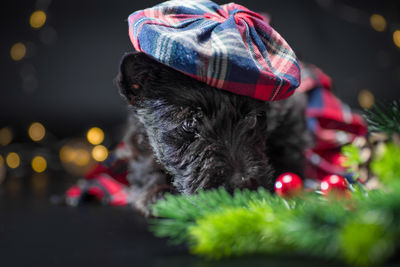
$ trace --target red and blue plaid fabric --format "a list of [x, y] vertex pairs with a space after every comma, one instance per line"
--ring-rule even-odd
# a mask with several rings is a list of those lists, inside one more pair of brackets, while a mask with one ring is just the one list
[[175, 0], [162, 3], [153, 7], [135, 12], [128, 17], [129, 35], [135, 49], [144, 52], [158, 61], [187, 75], [214, 87], [265, 101], [271, 101], [284, 99], [292, 95], [299, 84], [300, 78], [300, 68], [295, 54], [285, 40], [264, 20], [262, 16], [240, 5], [233, 3], [219, 6], [213, 2], [205, 0]]
[[130, 153], [125, 143], [121, 142], [115, 150], [109, 156], [105, 162], [99, 163], [92, 168], [85, 176], [85, 179], [79, 180], [77, 184], [70, 187], [65, 193], [65, 203], [72, 206], [78, 205], [89, 196], [106, 205], [121, 206], [129, 204], [131, 200], [128, 187], [129, 183], [127, 179], [129, 155]]
[[361, 116], [351, 111], [350, 107], [343, 103], [332, 93], [331, 88], [332, 85], [330, 77], [325, 74], [318, 68], [310, 64], [302, 64], [302, 77], [301, 84], [296, 93], [306, 93], [308, 96], [308, 103], [306, 112], [308, 127], [314, 136], [314, 144], [313, 148], [306, 151], [305, 153], [307, 160], [306, 173], [306, 177], [316, 179], [321, 179], [329, 174], [337, 174], [351, 178], [352, 174], [348, 172], [342, 165], [344, 156], [341, 153], [341, 147], [352, 142], [358, 136], [365, 136], [367, 133], [367, 127], [365, 122]]

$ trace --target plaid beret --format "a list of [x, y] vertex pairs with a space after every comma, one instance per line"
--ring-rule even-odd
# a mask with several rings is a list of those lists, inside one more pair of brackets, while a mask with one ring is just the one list
[[173, 0], [162, 3], [151, 8], [137, 11], [131, 14], [128, 19], [129, 27], [129, 35], [135, 49], [145, 53], [161, 63], [214, 87], [265, 101], [272, 101], [284, 99], [291, 96], [300, 83], [300, 68], [295, 54], [285, 40], [264, 20], [262, 16], [240, 5], [233, 3], [220, 6], [213, 2], [205, 0]]

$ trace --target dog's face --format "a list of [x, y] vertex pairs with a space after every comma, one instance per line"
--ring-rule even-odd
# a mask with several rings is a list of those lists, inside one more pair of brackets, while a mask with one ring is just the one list
[[136, 115], [145, 127], [150, 143], [157, 159], [173, 178], [175, 187], [182, 193], [193, 193], [201, 189], [207, 189], [223, 186], [230, 192], [235, 188], [256, 188], [260, 186], [271, 188], [273, 184], [273, 178], [275, 174], [268, 157], [268, 148], [266, 142], [269, 130], [267, 118], [272, 105], [248, 97], [236, 95], [210, 87], [205, 84], [188, 77], [155, 61], [142, 53], [135, 53], [126, 55], [122, 62], [119, 82], [121, 93], [125, 96], [132, 107]]

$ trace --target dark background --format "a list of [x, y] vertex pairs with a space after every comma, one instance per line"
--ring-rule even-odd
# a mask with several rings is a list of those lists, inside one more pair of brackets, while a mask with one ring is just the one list
[[[86, 130], [92, 126], [100, 126], [106, 133], [105, 145], [109, 146], [118, 141], [125, 120], [126, 108], [113, 81], [117, 73], [120, 59], [124, 53], [132, 50], [128, 35], [127, 18], [133, 11], [155, 5], [160, 1], [52, 0], [21, 1], [15, 0], [1, 2], [0, 82], [0, 129], [7, 126], [13, 130], [14, 137], [11, 144], [0, 148], [0, 155], [4, 158], [9, 151], [17, 151], [22, 157], [22, 165], [13, 171], [0, 163], [0, 266], [140, 266], [144, 264], [151, 266], [240, 266], [247, 264], [262, 266], [300, 266], [343, 265], [339, 263], [294, 258], [249, 258], [212, 262], [190, 256], [184, 247], [168, 247], [165, 240], [156, 238], [147, 231], [147, 222], [129, 207], [106, 207], [92, 203], [76, 208], [52, 205], [50, 200], [54, 194], [60, 194], [79, 177], [69, 170], [62, 167], [58, 159], [58, 151], [66, 141], [77, 138], [83, 143]], [[358, 94], [363, 88], [371, 91], [376, 99], [389, 100], [400, 97], [400, 49], [394, 45], [392, 33], [400, 27], [400, 1], [260, 0], [235, 1], [255, 11], [269, 13], [274, 27], [288, 42], [302, 60], [316, 64], [333, 78], [337, 95], [356, 109], [360, 108], [357, 99]], [[34, 143], [27, 137], [26, 128], [34, 121], [42, 122], [47, 129], [46, 138], [43, 142]], [[48, 156], [49, 167], [44, 173], [34, 174], [30, 167], [31, 155], [42, 152]], [[48, 18], [44, 27], [36, 30], [29, 27], [29, 16], [37, 9], [45, 10]], [[10, 56], [10, 49], [16, 42], [23, 42], [27, 47], [27, 54], [21, 61], [13, 61]], [[383, 15], [387, 22], [386, 31], [378, 32], [371, 27], [369, 20], [374, 12]]]
[[[90, 125], [99, 125], [107, 127], [123, 124], [125, 117], [125, 106], [118, 94], [117, 89], [113, 81], [117, 73], [120, 59], [124, 53], [132, 50], [128, 35], [127, 16], [134, 11], [157, 4], [160, 1], [133, 1], [79, 0], [57, 1], [45, 0], [29, 1], [15, 0], [2, 2], [6, 7], [2, 8], [1, 65], [0, 127], [9, 126], [19, 129], [25, 128], [31, 121], [39, 121], [60, 137], [83, 131]], [[277, 0], [243, 0], [238, 2], [253, 10], [270, 14], [274, 28], [283, 36], [302, 59], [315, 64], [331, 75], [336, 85], [336, 91], [339, 96], [354, 107], [358, 109], [357, 94], [362, 89], [369, 89], [377, 99], [386, 100], [400, 97], [400, 49], [393, 44], [392, 34], [395, 29], [400, 27], [400, 1], [383, 1]], [[38, 8], [46, 10], [47, 18], [45, 26], [37, 30], [33, 29], [29, 26], [29, 15]], [[16, 62], [10, 58], [10, 47], [17, 42], [24, 42], [28, 48], [27, 55], [23, 60]], [[377, 32], [370, 26], [369, 17], [375, 13], [382, 14], [389, 25], [384, 32]], [[44, 44], [41, 40], [41, 35], [48, 29], [57, 34], [51, 44]]]

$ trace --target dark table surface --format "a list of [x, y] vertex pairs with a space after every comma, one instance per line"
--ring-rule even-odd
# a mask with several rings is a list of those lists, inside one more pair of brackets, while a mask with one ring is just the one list
[[247, 265], [256, 266], [321, 266], [321, 264], [332, 266], [344, 266], [339, 263], [317, 261], [313, 259], [301, 259], [294, 257], [270, 257], [262, 256], [231, 259], [220, 261], [211, 261], [190, 255], [187, 249], [183, 246], [170, 246], [166, 240], [154, 237], [148, 230], [148, 223], [143, 217], [135, 212], [129, 207], [109, 207], [94, 203], [89, 203], [75, 208], [51, 204], [50, 199], [52, 195], [60, 193], [75, 180], [65, 173], [50, 172], [39, 175], [26, 175], [22, 177], [7, 178], [0, 188], [0, 265], [5, 267], [12, 266], [243, 266]]

